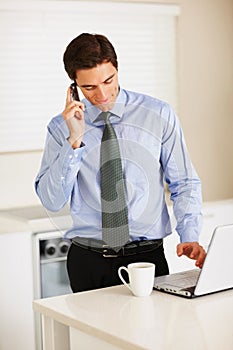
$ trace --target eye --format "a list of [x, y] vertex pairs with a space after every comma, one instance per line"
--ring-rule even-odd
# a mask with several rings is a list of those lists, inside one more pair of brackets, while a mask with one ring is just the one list
[[113, 81], [115, 74], [113, 74], [113, 75], [109, 77], [109, 78], [104, 81], [104, 84], [111, 84]]
[[88, 86], [84, 88], [86, 89], [84, 90], [89, 91], [93, 90], [97, 87], [93, 86]]
[[112, 78], [110, 79], [105, 81], [105, 84], [111, 84], [113, 80]]

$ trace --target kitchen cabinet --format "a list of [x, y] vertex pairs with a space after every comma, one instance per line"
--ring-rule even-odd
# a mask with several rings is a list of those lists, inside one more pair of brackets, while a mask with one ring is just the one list
[[39, 257], [39, 252], [33, 251], [33, 237], [35, 233], [48, 231], [61, 230], [71, 226], [70, 218], [67, 215], [67, 208], [59, 213], [51, 214], [41, 206], [25, 207], [0, 211], [0, 274], [1, 278], [0, 299], [0, 310], [1, 314], [0, 329], [0, 350], [37, 350], [36, 345], [36, 334], [38, 338], [38, 328], [35, 332], [38, 320], [35, 317], [32, 307], [32, 303], [35, 298], [35, 289], [34, 282], [35, 262]]
[[0, 299], [1, 320], [0, 323], [0, 349], [5, 350], [31, 350], [35, 349], [34, 328], [34, 316], [32, 308], [33, 294], [33, 287], [32, 276], [33, 276], [32, 265], [31, 232], [19, 232], [15, 231], [15, 233], [0, 233], [0, 274], [1, 278]]

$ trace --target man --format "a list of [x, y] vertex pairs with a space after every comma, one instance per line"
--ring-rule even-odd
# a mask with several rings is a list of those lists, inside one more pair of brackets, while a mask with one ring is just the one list
[[[169, 186], [176, 222], [176, 229], [182, 242], [176, 247], [178, 256], [185, 255], [196, 261], [196, 266], [202, 267], [206, 253], [198, 243], [201, 221], [201, 186], [200, 181], [188, 157], [182, 131], [178, 119], [169, 105], [154, 98], [122, 89], [118, 82], [118, 65], [115, 50], [107, 38], [101, 35], [83, 33], [69, 44], [64, 54], [64, 64], [67, 73], [84, 95], [85, 99], [81, 102], [72, 98], [71, 87], [67, 92], [66, 105], [62, 114], [52, 119], [48, 126], [48, 133], [40, 171], [37, 177], [35, 186], [42, 203], [48, 210], [59, 211], [69, 200], [73, 226], [64, 236], [72, 241], [67, 260], [67, 266], [72, 290], [75, 292], [121, 284], [116, 272], [120, 266], [139, 261], [153, 262], [156, 266], [156, 275], [169, 274], [168, 267], [163, 248], [163, 240], [173, 229], [165, 201], [164, 188], [164, 179]], [[103, 180], [102, 175], [101, 141], [105, 125], [109, 124], [109, 119], [117, 137], [119, 145], [123, 178], [116, 186], [118, 194], [123, 181], [125, 206], [127, 217], [124, 226], [128, 232], [128, 240], [116, 249], [103, 238], [104, 230], [112, 231], [104, 226], [104, 216], [108, 210], [104, 206], [107, 202], [102, 197]], [[116, 232], [122, 233], [123, 226], [116, 224]], [[111, 209], [112, 219], [117, 218], [117, 212]], [[110, 171], [108, 177], [110, 181], [115, 175]], [[110, 111], [108, 121], [103, 117]], [[109, 208], [113, 207], [109, 201]]]

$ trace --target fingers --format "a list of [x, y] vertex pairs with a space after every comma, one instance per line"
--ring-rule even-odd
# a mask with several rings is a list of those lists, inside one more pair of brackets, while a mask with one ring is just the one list
[[72, 91], [70, 87], [69, 87], [67, 91], [66, 100], [66, 104], [65, 109], [71, 108], [73, 106], [79, 106], [79, 109], [80, 107], [83, 112], [85, 109], [85, 107], [83, 103], [79, 101], [73, 100], [72, 97]]
[[71, 92], [71, 88], [69, 87], [67, 91], [66, 102], [66, 108], [72, 101]]
[[201, 250], [200, 248], [198, 259], [197, 257], [196, 263], [195, 265], [200, 268], [202, 268], [206, 257], [206, 253], [204, 249], [201, 247], [200, 246]]
[[177, 254], [179, 257], [183, 255], [184, 255], [190, 258], [196, 260], [196, 261], [195, 265], [201, 268], [203, 265], [206, 255], [206, 253], [202, 246], [200, 246], [198, 242], [188, 242], [184, 243], [181, 243], [177, 245]]
[[66, 101], [66, 105], [64, 110], [62, 113], [63, 116], [66, 121], [67, 122], [73, 118], [75, 118], [78, 120], [82, 120], [84, 119], [84, 115], [83, 113], [85, 109], [85, 107], [83, 103], [79, 101], [73, 100], [72, 101], [71, 94], [71, 90], [69, 87], [67, 91]]
[[194, 259], [196, 260], [198, 258], [199, 254], [199, 248], [200, 248], [199, 244], [197, 244], [189, 246], [189, 254], [187, 255], [190, 259]]
[[189, 244], [187, 243], [181, 243], [177, 245], [177, 254], [179, 257], [183, 255], [187, 255], [188, 254], [188, 250]]
[[177, 249], [177, 255], [180, 256], [185, 255], [192, 259], [196, 259], [194, 258], [198, 255], [199, 249], [199, 244], [196, 242], [186, 242], [188, 243], [184, 243], [178, 244]]
[[81, 119], [83, 118], [83, 114], [84, 108], [83, 104], [80, 104], [82, 103], [76, 101], [72, 101], [66, 108], [63, 113], [63, 115], [66, 120], [71, 118], [75, 116], [76, 118]]

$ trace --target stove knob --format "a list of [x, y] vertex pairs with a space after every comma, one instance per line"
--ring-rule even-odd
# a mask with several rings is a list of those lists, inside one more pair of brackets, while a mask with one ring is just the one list
[[50, 243], [46, 245], [45, 250], [45, 254], [47, 257], [51, 257], [55, 255], [56, 253], [56, 246], [53, 244]]
[[62, 255], [66, 255], [68, 251], [69, 247], [69, 243], [65, 242], [62, 242], [59, 244], [60, 252]]

